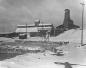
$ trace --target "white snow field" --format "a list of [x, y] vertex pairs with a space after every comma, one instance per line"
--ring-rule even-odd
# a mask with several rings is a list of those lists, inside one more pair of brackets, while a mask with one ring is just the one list
[[[82, 65], [86, 65], [86, 46], [81, 47], [77, 47], [80, 46], [81, 34], [81, 30], [76, 30], [72, 29], [72, 30], [67, 31], [62, 34], [58, 35], [60, 36], [54, 37], [50, 37], [50, 41], [56, 42], [61, 41], [68, 41], [73, 43], [69, 43], [67, 46], [63, 46], [62, 48], [64, 52], [64, 56], [62, 56], [50, 55], [54, 52], [47, 51], [43, 53], [29, 53], [22, 55], [17, 56], [13, 58], [4, 60], [5, 61], [0, 61], [0, 68], [64, 68], [64, 65], [54, 64], [54, 62], [67, 62], [75, 64], [79, 64], [81, 65], [71, 66], [74, 68], [86, 68], [86, 66], [79, 66]], [[35, 37], [33, 38], [28, 38], [27, 40], [37, 41], [41, 41], [43, 39], [39, 37]], [[85, 34], [86, 36], [86, 29], [84, 29], [84, 43], [86, 43], [85, 39], [86, 40]]]
[[[43, 53], [29, 53], [22, 55], [17, 56], [13, 58], [4, 60], [5, 61], [0, 61], [0, 68], [64, 68], [64, 65], [54, 64], [54, 62], [67, 62], [71, 63], [76, 64], [86, 65], [86, 50], [85, 46], [83, 47], [76, 47], [76, 45], [74, 44], [70, 44], [70, 45], [62, 47], [64, 51], [65, 55], [64, 53], [64, 56], [60, 56], [50, 55], [54, 52], [47, 51]], [[78, 65], [74, 66], [71, 67], [75, 68], [86, 68], [86, 66], [81, 66]]]
[[[80, 43], [81, 41], [81, 30], [77, 29], [76, 30], [74, 29], [70, 30], [69, 30], [65, 32], [64, 33], [59, 35], [59, 36], [56, 37], [56, 39], [60, 40], [73, 42]], [[84, 41], [82, 42], [86, 43], [86, 35], [85, 37], [86, 33], [86, 29], [83, 30], [83, 34], [84, 40], [83, 38]]]

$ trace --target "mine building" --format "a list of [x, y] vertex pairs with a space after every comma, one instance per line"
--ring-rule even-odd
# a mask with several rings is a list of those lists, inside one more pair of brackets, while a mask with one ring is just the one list
[[65, 9], [64, 20], [62, 25], [57, 26], [55, 31], [55, 35], [58, 35], [63, 32], [71, 29], [81, 28], [79, 26], [75, 25], [73, 21], [70, 17], [70, 10], [69, 9]]
[[47, 32], [51, 33], [53, 26], [53, 24], [46, 24], [40, 23], [40, 20], [36, 20], [34, 24], [28, 25], [27, 24], [23, 25], [18, 25], [16, 30], [16, 34], [17, 33], [21, 34], [19, 35], [23, 34], [27, 34], [28, 37], [41, 36], [46, 35]]

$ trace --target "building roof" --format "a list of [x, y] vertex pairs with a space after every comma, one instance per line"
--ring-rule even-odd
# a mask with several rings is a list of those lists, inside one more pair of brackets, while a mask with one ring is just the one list
[[27, 32], [25, 31], [30, 32], [38, 32], [38, 29], [35, 27], [31, 28], [26, 28], [28, 29], [24, 28], [18, 28], [17, 27], [16, 32]]
[[30, 27], [32, 27], [36, 25], [34, 24], [29, 25], [25, 24], [27, 25], [17, 25], [18, 28]]
[[[18, 25], [17, 30], [16, 28], [16, 32], [27, 32], [25, 31], [30, 32], [37, 32], [41, 30], [46, 30], [50, 31], [52, 27], [52, 24], [39, 24], [39, 26], [35, 26], [35, 24], [31, 24], [33, 25]], [[26, 29], [26, 27], [27, 27], [27, 28]]]
[[51, 24], [44, 24], [40, 23], [39, 26], [44, 25], [53, 25]]
[[46, 30], [50, 31], [51, 29], [51, 27], [38, 27], [39, 32], [41, 30]]
[[51, 27], [53, 25], [51, 24], [40, 24], [37, 26], [34, 25], [36, 24], [26, 25], [28, 24], [24, 25], [19, 25], [16, 27], [21, 28], [32, 27], [49, 27], [47, 26]]

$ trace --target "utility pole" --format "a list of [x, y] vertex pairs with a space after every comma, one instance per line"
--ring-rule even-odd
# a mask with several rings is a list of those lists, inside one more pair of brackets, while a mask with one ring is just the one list
[[26, 25], [26, 40], [27, 38], [27, 23]]
[[82, 22], [81, 33], [81, 46], [83, 46], [83, 30], [84, 18], [84, 10], [85, 4], [83, 0], [83, 3], [79, 3], [82, 5]]

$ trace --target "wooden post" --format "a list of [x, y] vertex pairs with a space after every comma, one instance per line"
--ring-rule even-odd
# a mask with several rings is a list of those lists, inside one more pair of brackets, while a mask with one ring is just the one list
[[81, 34], [81, 46], [83, 46], [83, 25], [84, 21], [83, 23], [84, 17], [84, 6], [85, 6], [84, 2], [79, 4], [83, 5], [82, 6], [82, 23]]

